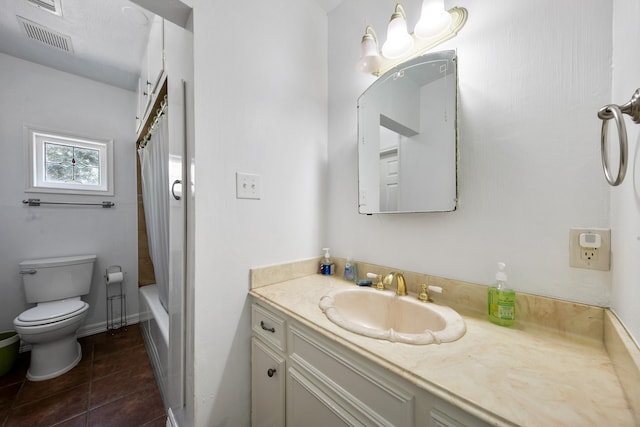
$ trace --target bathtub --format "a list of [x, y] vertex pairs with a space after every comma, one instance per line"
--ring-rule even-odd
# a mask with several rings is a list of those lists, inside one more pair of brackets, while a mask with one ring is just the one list
[[158, 295], [158, 290], [156, 285], [148, 285], [139, 288], [140, 322], [142, 332], [146, 348], [152, 363], [153, 369], [165, 406], [168, 407], [168, 367], [169, 345], [169, 316], [160, 302]]

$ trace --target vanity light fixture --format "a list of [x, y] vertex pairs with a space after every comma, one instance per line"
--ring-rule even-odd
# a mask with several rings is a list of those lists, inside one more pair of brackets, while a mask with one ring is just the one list
[[366, 73], [370, 73], [379, 76], [402, 62], [422, 54], [445, 41], [454, 37], [466, 23], [468, 13], [466, 9], [455, 7], [449, 10], [445, 10], [443, 0], [423, 0], [420, 18], [411, 35], [407, 32], [406, 14], [401, 4], [397, 3], [391, 17], [387, 31], [387, 39], [382, 47], [381, 54], [378, 50], [378, 41], [375, 32], [371, 26], [367, 24], [361, 43], [361, 54], [356, 66], [357, 70]]
[[380, 68], [383, 60], [378, 51], [378, 43], [376, 33], [371, 26], [367, 25], [361, 43], [361, 54], [356, 66], [358, 71], [366, 73], [376, 73]]
[[438, 35], [446, 29], [450, 27], [452, 19], [450, 14], [444, 9], [444, 0], [423, 0], [421, 11], [421, 16], [414, 29], [414, 35], [419, 38], [424, 39], [436, 36]]
[[403, 56], [413, 47], [414, 43], [413, 37], [409, 34], [407, 29], [406, 14], [401, 4], [397, 2], [394, 12], [391, 17], [387, 30], [387, 39], [382, 47], [382, 54], [386, 57], [392, 59], [398, 58]]

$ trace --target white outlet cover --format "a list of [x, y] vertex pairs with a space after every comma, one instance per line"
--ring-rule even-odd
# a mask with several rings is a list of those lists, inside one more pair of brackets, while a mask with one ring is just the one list
[[[570, 267], [607, 271], [610, 271], [611, 244], [611, 236], [610, 229], [588, 228], [571, 228], [569, 234], [569, 245]], [[585, 233], [592, 233], [600, 236], [600, 247], [595, 251], [595, 255], [592, 259], [587, 259], [581, 255], [582, 251], [589, 248], [582, 247], [580, 243], [580, 236]]]

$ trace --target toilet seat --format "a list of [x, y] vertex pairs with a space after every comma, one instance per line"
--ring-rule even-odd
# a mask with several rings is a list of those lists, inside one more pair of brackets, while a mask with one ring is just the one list
[[22, 326], [26, 327], [44, 325], [59, 322], [79, 315], [88, 309], [88, 304], [80, 300], [64, 300], [44, 303], [23, 312], [14, 321], [15, 326]]

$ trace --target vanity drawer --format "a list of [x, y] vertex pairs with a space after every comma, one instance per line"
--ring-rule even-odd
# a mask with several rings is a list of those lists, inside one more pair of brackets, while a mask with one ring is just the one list
[[282, 352], [286, 352], [286, 320], [258, 305], [254, 303], [252, 306], [252, 329], [254, 333], [273, 345]]

